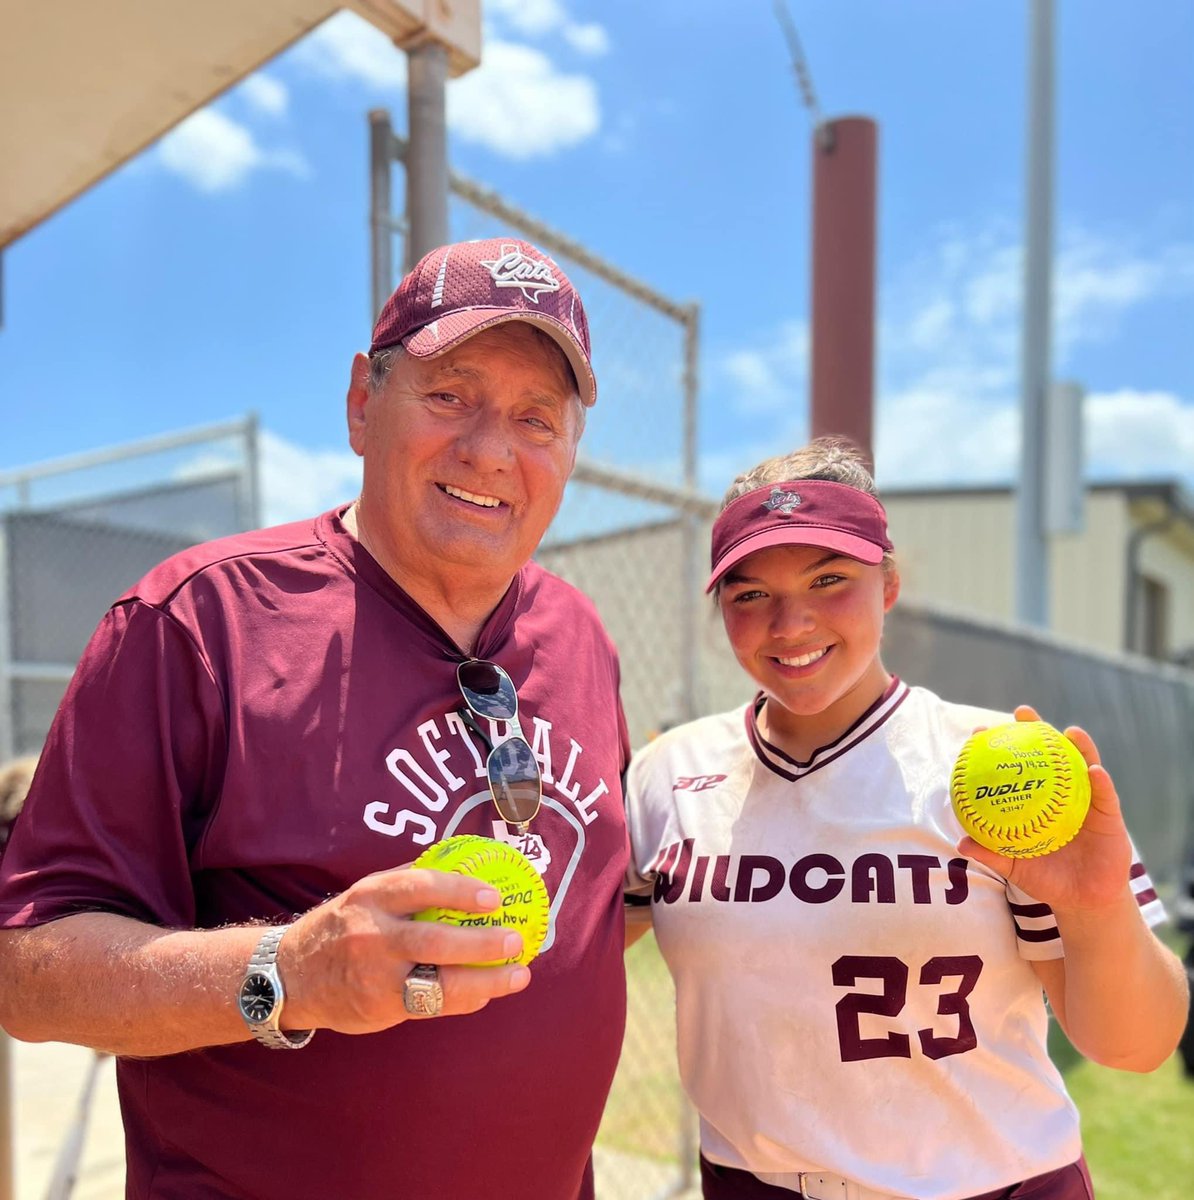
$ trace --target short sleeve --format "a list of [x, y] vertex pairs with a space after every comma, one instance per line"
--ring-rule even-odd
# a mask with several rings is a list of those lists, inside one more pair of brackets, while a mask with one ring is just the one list
[[[1009, 905], [1015, 925], [1019, 955], [1026, 960], [1037, 961], [1062, 958], [1065, 952], [1055, 916], [1050, 906], [1039, 902], [1020, 889], [1009, 883], [1006, 888]], [[1131, 889], [1147, 925], [1153, 929], [1169, 918], [1133, 842], [1132, 849], [1132, 864], [1129, 872]]]
[[207, 664], [188, 632], [163, 611], [136, 599], [119, 603], [107, 613], [84, 652], [51, 727], [34, 781], [0, 868], [0, 926], [10, 928], [38, 925], [82, 911], [106, 911], [169, 927], [191, 927], [196, 915], [189, 860], [218, 798], [227, 745], [224, 701]]
[[657, 873], [652, 867], [659, 838], [652, 839], [650, 830], [658, 824], [651, 816], [652, 803], [657, 799], [654, 788], [659, 742], [643, 747], [633, 755], [626, 773], [624, 785], [627, 825], [630, 842], [630, 856], [624, 881], [624, 894], [633, 901], [650, 898]]

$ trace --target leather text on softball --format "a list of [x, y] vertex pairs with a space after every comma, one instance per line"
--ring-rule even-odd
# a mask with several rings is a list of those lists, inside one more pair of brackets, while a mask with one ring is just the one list
[[789, 864], [769, 855], [694, 855], [694, 838], [662, 848], [648, 869], [656, 874], [653, 900], [664, 903], [714, 901], [734, 903], [762, 903], [786, 892], [809, 904], [828, 903], [844, 895], [852, 903], [895, 904], [898, 890], [908, 892], [914, 904], [929, 904], [936, 901], [956, 906], [968, 897], [967, 859], [958, 856], [944, 863], [937, 855], [901, 854], [893, 859], [882, 853], [863, 853], [848, 864], [827, 853], [810, 853]]

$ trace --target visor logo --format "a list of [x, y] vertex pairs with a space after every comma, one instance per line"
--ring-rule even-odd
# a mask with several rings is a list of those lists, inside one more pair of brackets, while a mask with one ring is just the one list
[[785, 516], [793, 516], [794, 509], [801, 504], [802, 498], [798, 493], [785, 491], [778, 487], [773, 487], [769, 498], [762, 502], [762, 507]]
[[518, 288], [529, 302], [538, 304], [541, 292], [558, 292], [560, 283], [546, 262], [527, 257], [515, 245], [503, 245], [501, 256], [494, 260], [482, 260], [481, 265], [488, 270], [497, 288]]

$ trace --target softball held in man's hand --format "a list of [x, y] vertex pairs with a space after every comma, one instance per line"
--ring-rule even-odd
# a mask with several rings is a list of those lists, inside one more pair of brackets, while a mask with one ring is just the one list
[[523, 937], [523, 950], [519, 956], [470, 965], [485, 966], [518, 963], [529, 964], [538, 954], [548, 931], [550, 908], [548, 893], [541, 877], [529, 860], [512, 845], [477, 835], [456, 835], [434, 844], [421, 854], [412, 866], [467, 875], [490, 884], [501, 894], [502, 900], [498, 909], [490, 913], [476, 913], [433, 907], [414, 914], [414, 920], [447, 922], [463, 926], [503, 926], [516, 931]]
[[1037, 720], [1010, 723], [979, 731], [966, 740], [956, 760], [949, 785], [955, 814], [968, 834], [979, 844], [1009, 858], [1037, 857], [1060, 849], [1078, 833], [1089, 809], [1091, 793], [1087, 766], [1076, 746], [1049, 723]]

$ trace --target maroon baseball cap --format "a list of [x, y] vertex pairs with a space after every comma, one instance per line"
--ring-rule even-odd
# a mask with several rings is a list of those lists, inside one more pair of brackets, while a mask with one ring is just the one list
[[370, 353], [401, 343], [407, 352], [418, 358], [436, 358], [483, 329], [518, 319], [538, 326], [557, 342], [571, 365], [581, 399], [587, 407], [595, 403], [596, 383], [592, 368], [588, 324], [579, 295], [558, 265], [547, 255], [528, 243], [510, 237], [454, 243], [431, 251], [408, 273], [384, 306], [373, 329]]
[[738, 497], [721, 512], [713, 524], [711, 555], [712, 569], [705, 590], [709, 592], [729, 569], [757, 550], [782, 545], [800, 545], [821, 547], [875, 566], [893, 546], [887, 534], [885, 510], [875, 497], [852, 486], [830, 481], [804, 479], [765, 485]]

